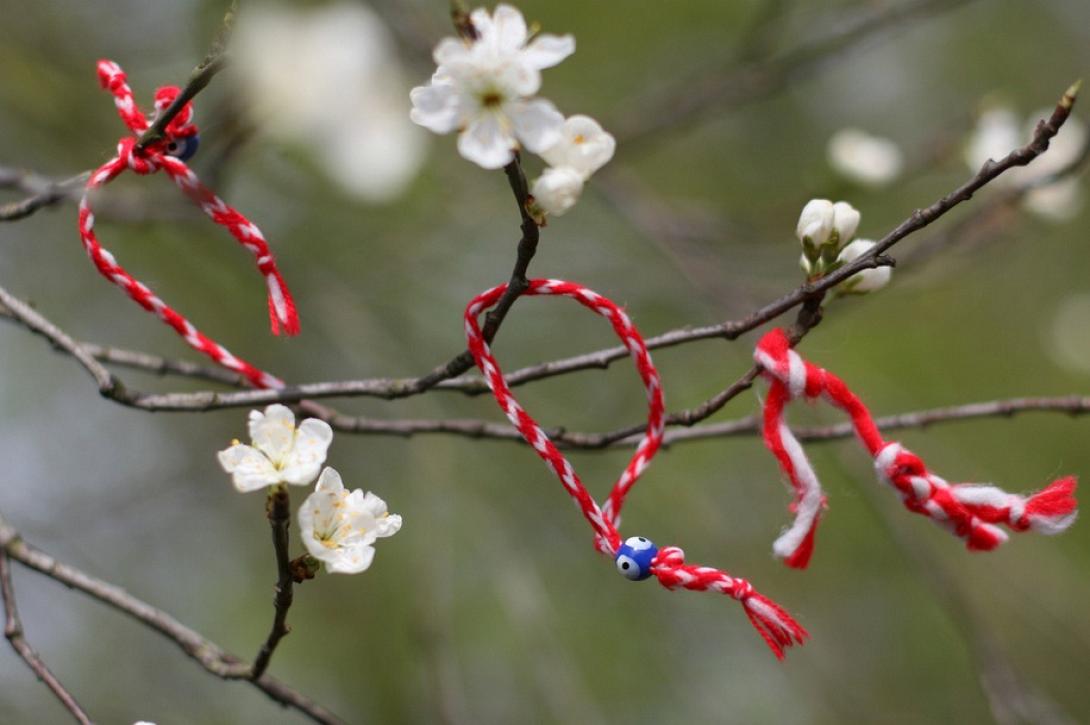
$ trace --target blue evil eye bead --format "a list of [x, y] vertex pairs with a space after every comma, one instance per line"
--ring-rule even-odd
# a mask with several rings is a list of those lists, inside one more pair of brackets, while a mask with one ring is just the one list
[[199, 145], [199, 135], [195, 134], [187, 137], [176, 137], [169, 142], [166, 147], [166, 153], [177, 158], [182, 161], [186, 161], [192, 157], [197, 152]]
[[637, 536], [626, 539], [617, 552], [615, 559], [615, 564], [619, 573], [626, 578], [633, 581], [643, 580], [651, 576], [651, 564], [658, 552], [657, 547], [647, 538]]

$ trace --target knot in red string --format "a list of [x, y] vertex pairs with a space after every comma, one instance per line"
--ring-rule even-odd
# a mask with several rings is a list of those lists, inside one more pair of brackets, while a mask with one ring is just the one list
[[[165, 139], [170, 140], [192, 137], [198, 133], [198, 128], [193, 122], [194, 111], [192, 101], [187, 101], [168, 123], [164, 131]], [[179, 87], [171, 85], [161, 87], [155, 92], [154, 103], [157, 114], [162, 114], [173, 104], [182, 91]]]
[[161, 168], [162, 151], [151, 148], [141, 149], [137, 147], [137, 138], [133, 136], [125, 136], [119, 140], [117, 148], [117, 157], [127, 168], [139, 175], [147, 175], [157, 171]]

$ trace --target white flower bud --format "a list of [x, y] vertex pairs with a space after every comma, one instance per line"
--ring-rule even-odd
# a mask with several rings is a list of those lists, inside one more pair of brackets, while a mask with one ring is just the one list
[[[886, 266], [863, 270], [846, 280], [842, 289], [847, 292], [860, 294], [875, 291], [887, 285], [891, 279], [892, 269]], [[875, 241], [859, 239], [846, 246], [839, 254], [838, 261], [847, 264], [856, 260], [868, 252], [876, 246]]]
[[833, 205], [833, 229], [837, 232], [839, 244], [844, 244], [851, 240], [854, 236], [860, 221], [861, 217], [860, 213], [847, 202], [840, 201]]
[[827, 242], [833, 228], [834, 206], [831, 201], [823, 199], [814, 199], [807, 203], [801, 213], [797, 226], [797, 237], [804, 245], [807, 241], [816, 246], [820, 246]]
[[536, 202], [541, 209], [554, 216], [560, 216], [571, 208], [578, 200], [583, 188], [584, 182], [583, 175], [577, 170], [567, 167], [547, 168], [539, 178], [533, 184], [532, 193]]

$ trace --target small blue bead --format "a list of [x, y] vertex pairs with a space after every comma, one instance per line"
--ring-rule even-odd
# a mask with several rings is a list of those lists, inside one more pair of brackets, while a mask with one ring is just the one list
[[644, 580], [651, 576], [651, 565], [658, 552], [657, 547], [649, 540], [643, 537], [629, 537], [618, 549], [615, 559], [615, 564], [619, 573], [626, 578], [635, 581]]
[[168, 147], [168, 154], [177, 158], [182, 161], [186, 161], [194, 156], [198, 149], [199, 145], [199, 135], [195, 134], [187, 137], [175, 138]]

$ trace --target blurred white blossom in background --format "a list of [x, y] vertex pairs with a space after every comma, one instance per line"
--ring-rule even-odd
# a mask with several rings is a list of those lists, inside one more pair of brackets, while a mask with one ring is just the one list
[[856, 128], [845, 128], [832, 135], [827, 146], [827, 155], [830, 164], [835, 171], [846, 178], [861, 185], [878, 187], [886, 185], [895, 180], [903, 170], [903, 155], [897, 144], [891, 140], [873, 135]]
[[1045, 347], [1053, 361], [1060, 366], [1074, 372], [1090, 375], [1090, 296], [1090, 292], [1080, 292], [1064, 298], [1060, 303], [1053, 317], [1051, 325], [1044, 327], [1047, 335]]
[[[1001, 159], [1031, 139], [1038, 120], [1050, 117], [1053, 109], [1043, 109], [1033, 114], [1023, 123], [1010, 107], [996, 106], [983, 111], [965, 149], [965, 161], [974, 172], [988, 161]], [[1050, 143], [1048, 150], [1027, 166], [1013, 168], [998, 178], [995, 183], [1008, 186], [1030, 184], [1059, 172], [1079, 157], [1087, 141], [1087, 128], [1077, 117], [1071, 116]], [[1084, 194], [1082, 185], [1077, 177], [1072, 176], [1031, 190], [1024, 197], [1025, 208], [1043, 218], [1058, 222], [1068, 221], [1076, 216], [1082, 208]]]
[[363, 4], [339, 2], [327, 5], [301, 8], [277, 4], [257, 4], [240, 15], [232, 42], [233, 64], [252, 120], [257, 123], [260, 132], [307, 150], [331, 178], [349, 194], [371, 201], [389, 201], [403, 192], [416, 174], [423, 160], [424, 135], [409, 121], [408, 83], [389, 30], [378, 16]]

